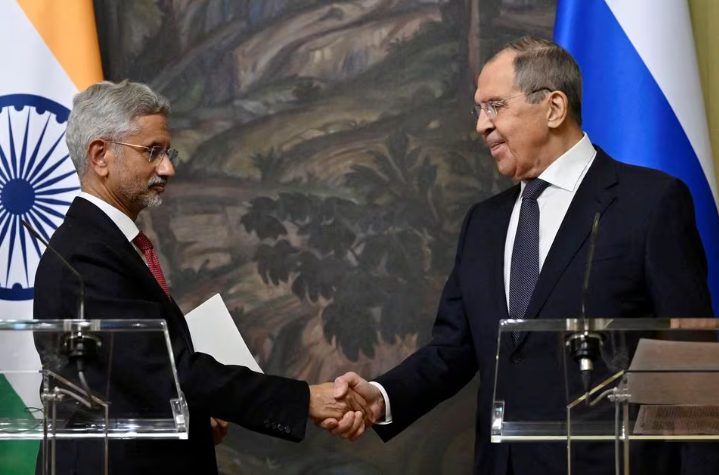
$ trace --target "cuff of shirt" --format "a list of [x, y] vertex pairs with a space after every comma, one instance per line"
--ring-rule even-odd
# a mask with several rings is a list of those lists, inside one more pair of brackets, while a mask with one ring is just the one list
[[388, 396], [385, 390], [382, 385], [376, 382], [372, 381], [371, 380], [370, 384], [378, 388], [382, 395], [384, 399], [385, 403], [385, 413], [384, 420], [375, 422], [376, 425], [386, 425], [392, 423], [392, 417], [390, 403]]

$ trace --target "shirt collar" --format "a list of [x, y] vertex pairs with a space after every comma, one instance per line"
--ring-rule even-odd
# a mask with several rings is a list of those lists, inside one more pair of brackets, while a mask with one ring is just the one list
[[115, 224], [120, 230], [126, 238], [130, 242], [138, 235], [140, 231], [133, 220], [121, 211], [103, 200], [86, 192], [80, 192], [78, 196], [92, 203], [102, 210]]
[[585, 132], [582, 139], [550, 165], [539, 177], [551, 185], [571, 192], [575, 191], [579, 184], [584, 171], [597, 153]]

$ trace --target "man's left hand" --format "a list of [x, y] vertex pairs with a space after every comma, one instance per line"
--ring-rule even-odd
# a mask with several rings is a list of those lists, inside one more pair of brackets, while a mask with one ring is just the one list
[[229, 425], [226, 421], [219, 419], [211, 418], [211, 423], [213, 439], [215, 445], [219, 445], [223, 440], [227, 434], [229, 429]]

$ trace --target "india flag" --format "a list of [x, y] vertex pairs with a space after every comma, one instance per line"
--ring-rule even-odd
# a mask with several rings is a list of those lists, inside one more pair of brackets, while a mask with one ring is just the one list
[[685, 0], [559, 0], [555, 28], [555, 40], [573, 54], [579, 63], [584, 77], [583, 114], [584, 127], [591, 139], [615, 158], [629, 163], [660, 169], [684, 181], [689, 187], [693, 196], [697, 222], [709, 262], [709, 283], [715, 311], [719, 311], [719, 219], [716, 184], [688, 4]]
[[[31, 319], [35, 271], [43, 249], [20, 224], [25, 220], [48, 239], [62, 221], [70, 203], [79, 190], [79, 183], [66, 147], [64, 133], [73, 95], [102, 78], [92, 0], [0, 0], [0, 143], [0, 320]], [[41, 407], [39, 399], [39, 377], [31, 378], [17, 371], [37, 369], [40, 364], [30, 335], [0, 330], [0, 418], [33, 417], [28, 409]], [[0, 429], [0, 474], [34, 473], [35, 459], [39, 444], [35, 441], [6, 441], [11, 436]]]

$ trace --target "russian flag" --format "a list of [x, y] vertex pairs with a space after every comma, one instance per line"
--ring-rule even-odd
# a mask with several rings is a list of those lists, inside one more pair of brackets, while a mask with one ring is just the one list
[[628, 163], [659, 169], [683, 180], [690, 188], [695, 205], [697, 223], [707, 255], [709, 266], [709, 284], [715, 308], [719, 305], [719, 214], [717, 206], [717, 189], [688, 6], [686, 0], [559, 0], [554, 33], [555, 41], [567, 49], [579, 63], [584, 79], [583, 106], [583, 126], [592, 140], [617, 159]]

